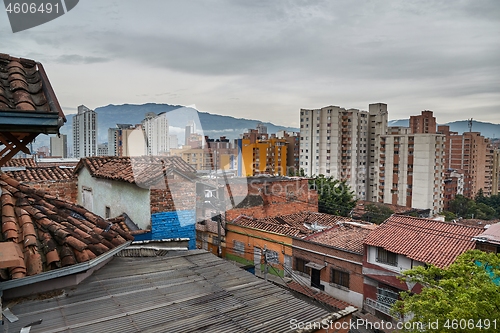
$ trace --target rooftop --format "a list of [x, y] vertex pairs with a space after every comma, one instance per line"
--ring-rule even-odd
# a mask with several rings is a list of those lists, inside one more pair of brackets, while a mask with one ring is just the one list
[[100, 217], [88, 211], [82, 207], [47, 194], [40, 190], [36, 190], [13, 179], [4, 173], [0, 173], [0, 179], [2, 218], [1, 224], [3, 237], [0, 246], [9, 246], [8, 242], [16, 245], [18, 257], [22, 259], [16, 265], [2, 266], [8, 270], [0, 270], [0, 280], [18, 279], [67, 266], [88, 261], [134, 238], [129, 233], [124, 231], [117, 225], [111, 225]]
[[307, 237], [304, 239], [317, 243], [326, 245], [356, 253], [363, 254], [363, 244], [364, 240], [373, 230], [377, 228], [377, 225], [371, 224], [364, 224], [352, 222], [339, 222], [339, 224], [335, 226]]
[[483, 232], [481, 228], [407, 216], [393, 215], [367, 236], [364, 243], [371, 246], [381, 247], [389, 251], [407, 256], [408, 258], [443, 268], [453, 263], [460, 254], [475, 247], [473, 238]]
[[343, 222], [350, 221], [350, 218], [322, 213], [310, 212], [303, 212], [260, 219], [256, 219], [243, 215], [234, 220], [232, 223], [243, 226], [278, 233], [289, 236], [299, 237], [303, 238], [309, 235], [337, 225], [337, 222]]
[[[301, 322], [315, 322], [327, 317], [331, 313], [325, 309], [293, 296], [291, 292], [259, 278], [205, 251], [195, 251], [171, 252], [162, 257], [116, 257], [75, 288], [65, 289], [61, 295], [50, 299], [38, 298], [16, 304], [9, 309], [20, 319], [16, 323], [4, 322], [8, 331], [16, 332], [36, 319], [41, 319], [41, 324], [31, 326], [31, 332], [147, 332], [281, 332], [290, 331], [290, 320], [295, 319]], [[350, 308], [343, 311], [349, 313], [356, 309]]]
[[480, 242], [486, 242], [500, 245], [500, 223], [497, 223], [490, 226], [482, 233], [476, 236], [475, 239], [476, 240]]
[[194, 177], [196, 170], [192, 167], [180, 157], [176, 156], [170, 157], [158, 156], [124, 157], [105, 156], [101, 157], [92, 157], [82, 158], [75, 169], [76, 174], [85, 166], [93, 177], [126, 182], [134, 184], [143, 184], [147, 186], [154, 184], [167, 175], [174, 171], [179, 172], [189, 177]]
[[51, 166], [53, 167], [2, 167], [2, 171], [3, 171], [9, 176], [21, 182], [32, 182], [49, 181], [53, 181], [70, 180], [74, 178], [73, 168], [69, 167]]
[[0, 166], [4, 164], [20, 151], [30, 153], [27, 145], [35, 139], [40, 133], [51, 134], [59, 133], [59, 129], [64, 123], [66, 119], [53, 90], [43, 67], [40, 63], [28, 59], [12, 57], [6, 54], [0, 53], [0, 142], [4, 147], [0, 153]]

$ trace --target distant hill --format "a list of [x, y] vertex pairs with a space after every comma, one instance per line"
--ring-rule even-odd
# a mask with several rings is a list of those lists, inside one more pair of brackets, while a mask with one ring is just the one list
[[[157, 114], [164, 112], [170, 112], [176, 110], [183, 110], [178, 113], [173, 121], [169, 121], [169, 125], [178, 128], [178, 132], [186, 126], [191, 119], [193, 111], [198, 115], [204, 134], [212, 138], [218, 138], [221, 136], [225, 136], [230, 139], [234, 139], [239, 138], [239, 135], [247, 131], [251, 128], [255, 128], [261, 121], [257, 120], [231, 117], [204, 112], [200, 112], [192, 108], [176, 105], [148, 103], [141, 105], [126, 104], [122, 105], [108, 105], [94, 109], [98, 115], [98, 143], [103, 143], [108, 141], [108, 129], [116, 127], [116, 123], [125, 124], [139, 124], [145, 118], [145, 114], [149, 112], [153, 112]], [[61, 134], [68, 134], [68, 145], [72, 147], [72, 121], [75, 114], [70, 114], [66, 116], [67, 120], [66, 124], [60, 129]], [[268, 133], [275, 133], [280, 130], [293, 131], [300, 131], [296, 128], [276, 125], [268, 122], [261, 122], [267, 126]], [[41, 134], [34, 145], [34, 149], [41, 146], [49, 145], [49, 137]], [[180, 143], [184, 137], [179, 137]]]
[[[485, 122], [477, 121], [473, 120], [473, 124], [472, 129], [473, 132], [480, 132], [484, 136], [490, 138], [500, 138], [500, 124], [496, 124]], [[469, 131], [468, 124], [468, 120], [461, 120], [439, 125], [446, 125], [450, 126], [450, 130], [461, 134]], [[409, 119], [400, 119], [398, 120], [393, 120], [389, 121], [389, 126], [401, 126], [405, 127], [409, 126]]]

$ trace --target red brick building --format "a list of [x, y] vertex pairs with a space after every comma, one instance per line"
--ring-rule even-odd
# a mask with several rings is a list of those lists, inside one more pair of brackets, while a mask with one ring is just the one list
[[226, 211], [226, 220], [230, 221], [241, 215], [245, 215], [259, 219], [286, 214], [290, 214], [302, 212], [318, 212], [318, 196], [316, 190], [309, 190], [308, 178], [290, 177], [266, 177], [233, 178], [228, 180], [229, 185], [225, 187], [231, 191], [225, 190], [225, 202], [227, 206], [235, 202], [234, 206]]
[[432, 111], [425, 110], [421, 112], [421, 115], [417, 116], [410, 116], [409, 125], [412, 133], [421, 133], [419, 134], [425, 133], [436, 134], [436, 119], [433, 115]]
[[304, 238], [293, 238], [292, 246], [293, 252], [293, 271], [299, 276], [304, 284], [324, 291], [331, 296], [360, 308], [363, 306], [363, 276], [362, 272], [363, 254], [363, 242], [370, 232], [375, 229], [377, 225], [354, 222], [339, 221], [332, 227]]

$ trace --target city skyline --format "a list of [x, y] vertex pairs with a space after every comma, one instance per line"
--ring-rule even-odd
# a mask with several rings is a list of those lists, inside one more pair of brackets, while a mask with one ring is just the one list
[[363, 110], [367, 104], [380, 102], [389, 104], [391, 119], [406, 118], [423, 110], [431, 110], [438, 114], [440, 123], [473, 117], [481, 121], [498, 123], [499, 94], [496, 88], [500, 80], [498, 56], [500, 45], [495, 33], [500, 25], [499, 16], [500, 5], [496, 2], [430, 3], [419, 1], [404, 5], [394, 2], [353, 4], [348, 2], [290, 3], [254, 2], [247, 4], [217, 1], [212, 3], [150, 2], [144, 5], [128, 1], [103, 3], [86, 0], [57, 20], [13, 35], [6, 19], [0, 23], [0, 36], [9, 46], [5, 53], [35, 59], [43, 63], [66, 114], [74, 113], [82, 98], [90, 108], [111, 104], [140, 104], [150, 102], [197, 106], [199, 110], [219, 114], [258, 119], [288, 126], [299, 127], [298, 110], [320, 108], [330, 104]]

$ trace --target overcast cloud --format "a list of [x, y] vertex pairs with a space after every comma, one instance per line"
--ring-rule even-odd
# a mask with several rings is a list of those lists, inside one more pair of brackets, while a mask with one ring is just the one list
[[445, 1], [190, 1], [130, 0], [110, 1], [82, 0], [74, 9], [58, 19], [26, 31], [12, 34], [5, 11], [0, 26], [1, 52], [34, 59], [44, 64], [61, 104], [69, 106], [66, 112], [73, 113], [75, 105], [84, 104], [92, 108], [108, 104], [141, 103], [151, 102], [188, 105], [194, 104], [202, 111], [264, 120], [284, 125], [297, 126], [299, 108], [315, 108], [333, 104], [341, 107], [367, 109], [369, 103], [383, 102], [388, 104], [391, 119], [407, 118], [425, 109], [433, 110], [439, 123], [473, 117], [478, 120], [500, 123], [500, 1]]

